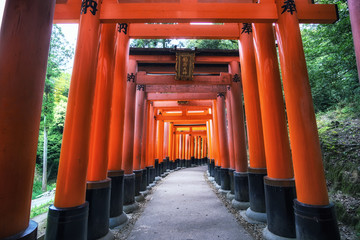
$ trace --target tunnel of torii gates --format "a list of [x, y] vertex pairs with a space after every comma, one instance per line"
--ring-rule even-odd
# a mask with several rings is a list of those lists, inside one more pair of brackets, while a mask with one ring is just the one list
[[[57, 0], [7, 0], [5, 7], [0, 40], [0, 239], [36, 239], [37, 224], [29, 219], [30, 207], [44, 83], [52, 24], [68, 22], [79, 23], [78, 37], [65, 122], [54, 205], [49, 208], [46, 239], [110, 239], [112, 234], [108, 229], [126, 222], [127, 214], [137, 208], [136, 202], [156, 180], [166, 172], [195, 165], [208, 164], [208, 173], [223, 190], [234, 194], [233, 207], [246, 210], [247, 217], [267, 223], [266, 236], [305, 239], [340, 239], [333, 204], [329, 203], [316, 124], [299, 26], [299, 23], [334, 23], [337, 19], [336, 5], [313, 4], [310, 0], [262, 0], [255, 3], [250, 0], [140, 0], [134, 1], [118, 0]], [[239, 39], [239, 51], [166, 49], [129, 49], [130, 38], [148, 39], [155, 38]], [[276, 47], [278, 48], [285, 99], [283, 99]], [[193, 25], [189, 22], [205, 22], [224, 23], [217, 25]], [[148, 24], [144, 23], [179, 23], [175, 24]]]

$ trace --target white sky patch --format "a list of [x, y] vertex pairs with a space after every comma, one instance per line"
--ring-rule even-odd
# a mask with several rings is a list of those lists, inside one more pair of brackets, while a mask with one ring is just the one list
[[5, 3], [5, 0], [0, 0], [0, 30], [1, 28], [1, 27], [3, 15]]

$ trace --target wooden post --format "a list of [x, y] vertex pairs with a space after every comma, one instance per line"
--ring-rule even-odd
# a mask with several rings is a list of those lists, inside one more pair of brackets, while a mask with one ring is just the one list
[[271, 23], [260, 23], [258, 24], [253, 24], [254, 38], [256, 57], [258, 82], [263, 130], [266, 160], [267, 162], [267, 175], [264, 179], [265, 187], [267, 218], [268, 227], [266, 231], [281, 237], [292, 238], [296, 238], [293, 208], [293, 200], [296, 194], [290, 150], [282, 91], [276, 51], [273, 27]]
[[37, 224], [29, 219], [37, 147], [42, 103], [51, 31], [55, 4], [55, 0], [47, 1], [37, 0], [33, 1], [19, 0], [7, 0], [5, 6], [0, 35], [0, 144], [0, 183], [1, 195], [0, 218], [0, 235], [1, 239], [20, 233], [25, 230], [29, 231], [21, 236], [36, 240]]
[[223, 93], [219, 93], [217, 96], [216, 104], [218, 128], [219, 140], [219, 146], [221, 162], [220, 177], [221, 185], [221, 189], [224, 190], [230, 190], [230, 180], [229, 169], [230, 165], [229, 156], [229, 152], [227, 134], [226, 128], [225, 109], [225, 96]]
[[134, 137], [134, 144], [133, 165], [133, 169], [136, 170], [140, 170], [141, 168], [141, 152], [142, 139], [144, 115], [144, 106], [145, 90], [145, 86], [143, 85], [137, 85], [136, 90], [136, 95], [135, 116]]
[[359, 81], [360, 83], [360, 14], [359, 16], [360, 8], [360, 2], [357, 0], [348, 0], [348, 4], [350, 16], [351, 25], [355, 51], [356, 56], [357, 66]]
[[[279, 19], [275, 26], [279, 49], [281, 68], [287, 112], [290, 136], [292, 156], [294, 168], [297, 197], [294, 205], [297, 236], [298, 239], [313, 239], [322, 237], [328, 239], [340, 239], [333, 204], [329, 204], [320, 146], [310, 87], [298, 20], [296, 11], [293, 11], [293, 5], [287, 6], [283, 0], [276, 0]], [[318, 216], [317, 213], [321, 209], [326, 215]], [[329, 229], [325, 232], [319, 229]]]
[[231, 88], [229, 85], [227, 88], [226, 101], [225, 99], [226, 106], [227, 112], [226, 110], [227, 122], [227, 133], [228, 143], [229, 161], [230, 163], [229, 168], [231, 169], [235, 169], [234, 147], [233, 140], [233, 128], [232, 117], [231, 100]]
[[[95, 86], [98, 55], [100, 24], [99, 18], [101, 5], [101, 1], [97, 1], [97, 7], [82, 8], [80, 19], [78, 38], [69, 95], [60, 157], [54, 206], [50, 206], [46, 235], [48, 239], [56, 238], [61, 235], [65, 238], [87, 239], [87, 233], [82, 231], [88, 227], [83, 228], [85, 223], [87, 226], [88, 204], [85, 200], [86, 179], [89, 156], [89, 141], [83, 141], [90, 138], [90, 129]], [[64, 232], [57, 232], [61, 229], [69, 228], [71, 226], [79, 232], [67, 232], [69, 236], [63, 236]], [[73, 221], [73, 215], [81, 216], [81, 221]], [[66, 220], [57, 221], [63, 219], [63, 213]]]
[[[118, 172], [123, 170], [122, 165], [122, 157], [124, 125], [125, 108], [126, 92], [126, 87], [128, 66], [129, 50], [129, 35], [124, 33], [121, 29], [117, 34], [116, 45], [115, 67], [114, 74], [114, 81], [112, 99], [112, 107], [110, 124], [109, 147], [108, 153], [109, 159], [108, 166], [108, 170], [114, 172]], [[118, 30], [120, 29], [118, 24]]]
[[[264, 144], [259, 95], [257, 80], [254, 50], [251, 24], [245, 23], [239, 25], [241, 34], [240, 35], [239, 49], [242, 81], [245, 107], [248, 138], [248, 146], [250, 161], [250, 167], [248, 168], [249, 190], [250, 207], [247, 212], [248, 218], [252, 216], [256, 220], [266, 222], [266, 213], [263, 178], [266, 174], [266, 165]], [[260, 214], [251, 214], [254, 212], [259, 213]]]

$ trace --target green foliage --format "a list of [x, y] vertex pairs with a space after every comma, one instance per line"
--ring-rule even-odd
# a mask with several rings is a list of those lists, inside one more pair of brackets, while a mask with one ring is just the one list
[[[44, 92], [38, 145], [36, 161], [38, 171], [42, 171], [43, 163], [44, 128], [46, 129], [48, 138], [48, 156], [47, 154], [48, 173], [47, 177], [54, 180], [56, 177], [60, 153], [63, 129], [65, 116], [67, 97], [69, 90], [70, 78], [70, 74], [65, 73], [65, 67], [67, 63], [73, 56], [73, 49], [65, 39], [60, 27], [54, 24], [51, 38], [45, 83], [45, 87]], [[37, 195], [39, 182], [41, 187], [41, 180], [34, 180], [34, 195]]]
[[[346, 0], [322, 0], [318, 3], [337, 3], [339, 11], [339, 20], [334, 24], [302, 25], [302, 36], [312, 92], [316, 112], [317, 111], [325, 111], [338, 105], [345, 106], [351, 103], [356, 103], [360, 101], [360, 88], [358, 78], [351, 28], [348, 9]], [[359, 104], [354, 104], [352, 111], [360, 111]]]
[[54, 200], [51, 200], [46, 203], [42, 204], [31, 209], [30, 216], [30, 218], [33, 218], [48, 211], [50, 205], [53, 204]]
[[186, 42], [186, 47], [189, 48], [194, 48], [196, 47], [200, 49], [225, 49], [234, 50], [238, 49], [238, 41], [232, 40], [218, 40], [198, 39], [191, 39]]

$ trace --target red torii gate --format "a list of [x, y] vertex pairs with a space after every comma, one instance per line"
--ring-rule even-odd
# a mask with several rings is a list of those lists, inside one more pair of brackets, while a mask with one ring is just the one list
[[[275, 21], [284, 84], [298, 202], [294, 203], [298, 210], [320, 209], [332, 213], [332, 208], [328, 201], [314, 114], [298, 23], [330, 23], [337, 20], [335, 6], [311, 4], [309, 0], [296, 0], [296, 12], [283, 12], [287, 5], [281, 0], [263, 0], [258, 3], [243, 0], [239, 3], [195, 1], [169, 1], [156, 3], [141, 0], [141, 4], [115, 0], [89, 1], [97, 4], [97, 10], [84, 8], [80, 16], [81, 2], [73, 0], [65, 1], [49, 1], [35, 0], [30, 2], [23, 0], [9, 0], [6, 4], [4, 17], [0, 35], [0, 130], [0, 159], [1, 197], [3, 204], [0, 208], [0, 238], [11, 237], [16, 240], [22, 235], [34, 240], [36, 228], [33, 222], [29, 222], [29, 210], [34, 166], [47, 56], [52, 22], [80, 22], [79, 34], [69, 99], [59, 171], [58, 184], [54, 211], [64, 213], [78, 211], [85, 215], [87, 207], [85, 200], [85, 188], [89, 154], [89, 144], [82, 141], [90, 138], [90, 122], [96, 82], [97, 77], [100, 24], [106, 23], [110, 25], [101, 29], [102, 38], [106, 36], [113, 37], [115, 33], [115, 22], [134, 23], [159, 22], [205, 22], [232, 23], [253, 22], [256, 48], [256, 61], [259, 67], [264, 63], [263, 59], [271, 59], [274, 64], [273, 51], [266, 52], [270, 48], [263, 45], [261, 35], [270, 34], [271, 23]], [[253, 45], [250, 34], [239, 34], [240, 43], [242, 76], [245, 96], [251, 92], [251, 82], [246, 82], [254, 75], [255, 59], [254, 52], [247, 52]], [[121, 33], [116, 33], [118, 48], [114, 62], [119, 67], [115, 68], [114, 78], [124, 78], [127, 73], [127, 50], [129, 35], [121, 29]], [[294, 184], [287, 180], [293, 177], [288, 170], [277, 172], [279, 168], [289, 169], [289, 159], [284, 157], [280, 164], [272, 161], [270, 156], [267, 163], [268, 175], [268, 184], [279, 185], [274, 179], [283, 179], [282, 184]], [[297, 218], [299, 236], [305, 238], [320, 225], [315, 222], [310, 229], [304, 219]], [[208, 32], [207, 38], [218, 38], [222, 28], [229, 32], [229, 28], [226, 24], [220, 27], [201, 26], [201, 32]], [[148, 28], [147, 37], [168, 37], [165, 30], [160, 30], [153, 36], [149, 32], [157, 32], [151, 24], [138, 25], [138, 29]], [[262, 76], [266, 76], [267, 65], [259, 70], [259, 83], [260, 105], [266, 104], [261, 95], [267, 86], [261, 86]], [[109, 57], [105, 49], [100, 46], [101, 51], [99, 55], [105, 62], [98, 62], [109, 67], [104, 73], [107, 77], [112, 71], [113, 64], [105, 64]], [[113, 101], [116, 96], [119, 108], [123, 111], [125, 104], [125, 94], [112, 94]], [[183, 26], [183, 34], [174, 37], [183, 37], [187, 28], [195, 29], [192, 34], [196, 33], [196, 27], [182, 25], [175, 28], [168, 33], [181, 32]], [[119, 160], [113, 170], [116, 176], [120, 176], [121, 168], [125, 165]], [[251, 168], [260, 169], [264, 167], [264, 161], [259, 161]], [[244, 25], [235, 32], [249, 31], [248, 25]], [[130, 93], [135, 83], [130, 79], [127, 85]], [[273, 134], [264, 132], [264, 140], [271, 139]], [[130, 64], [129, 73], [135, 73], [136, 65]], [[115, 84], [122, 84], [114, 80], [113, 88], [120, 89]], [[214, 97], [204, 96], [196, 99], [211, 99]], [[78, 228], [79, 239], [84, 236]], [[66, 169], [72, 169], [73, 174], [69, 175]], [[338, 234], [328, 231], [329, 237]], [[279, 130], [284, 126], [280, 123]], [[109, 141], [110, 147], [114, 142]], [[52, 239], [51, 234], [46, 237]]]

